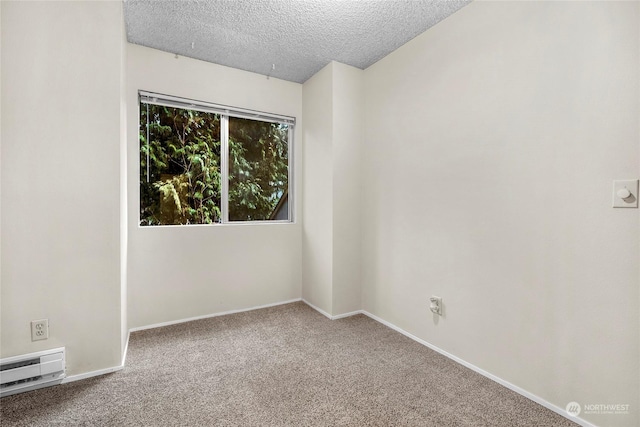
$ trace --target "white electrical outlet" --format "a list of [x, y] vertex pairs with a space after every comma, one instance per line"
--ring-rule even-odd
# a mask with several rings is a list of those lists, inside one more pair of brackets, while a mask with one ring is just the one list
[[31, 322], [31, 337], [32, 341], [43, 340], [48, 339], [49, 335], [48, 319], [42, 319], [40, 320], [35, 320]]
[[438, 315], [442, 315], [442, 297], [432, 296], [430, 298], [430, 309], [433, 313]]

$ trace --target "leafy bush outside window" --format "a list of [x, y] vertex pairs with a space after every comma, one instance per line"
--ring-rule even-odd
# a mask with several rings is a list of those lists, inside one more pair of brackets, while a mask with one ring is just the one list
[[145, 102], [141, 100], [140, 107], [140, 226], [204, 224], [223, 223], [235, 221], [289, 221], [289, 138], [291, 125], [287, 123], [257, 120], [195, 109]]
[[278, 207], [288, 199], [288, 125], [230, 117], [229, 122], [229, 221], [273, 220], [278, 213]]

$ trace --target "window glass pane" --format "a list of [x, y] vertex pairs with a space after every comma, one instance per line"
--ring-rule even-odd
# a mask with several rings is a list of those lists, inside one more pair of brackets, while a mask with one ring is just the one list
[[221, 181], [220, 176], [220, 115], [177, 108], [140, 103], [140, 224], [144, 226], [154, 225], [203, 224], [220, 222]]
[[289, 220], [288, 207], [288, 134], [289, 126], [284, 124], [229, 117], [229, 221], [278, 220]]

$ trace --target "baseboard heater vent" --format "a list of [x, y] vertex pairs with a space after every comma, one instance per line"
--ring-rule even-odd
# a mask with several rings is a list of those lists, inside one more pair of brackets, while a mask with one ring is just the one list
[[65, 347], [24, 355], [6, 358], [0, 360], [0, 397], [4, 397], [9, 395], [58, 384], [65, 378]]

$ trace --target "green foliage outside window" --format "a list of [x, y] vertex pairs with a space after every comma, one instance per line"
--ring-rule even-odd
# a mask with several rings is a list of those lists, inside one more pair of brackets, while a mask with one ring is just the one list
[[281, 198], [288, 197], [287, 189], [288, 185], [288, 125], [230, 117], [229, 122], [229, 221], [271, 220], [275, 214], [275, 210]]
[[[221, 176], [221, 117], [217, 114], [142, 103], [141, 108], [140, 131], [140, 225], [151, 225], [210, 224], [222, 221], [221, 206], [222, 195]], [[229, 117], [229, 221], [274, 220], [288, 195], [288, 125]]]

